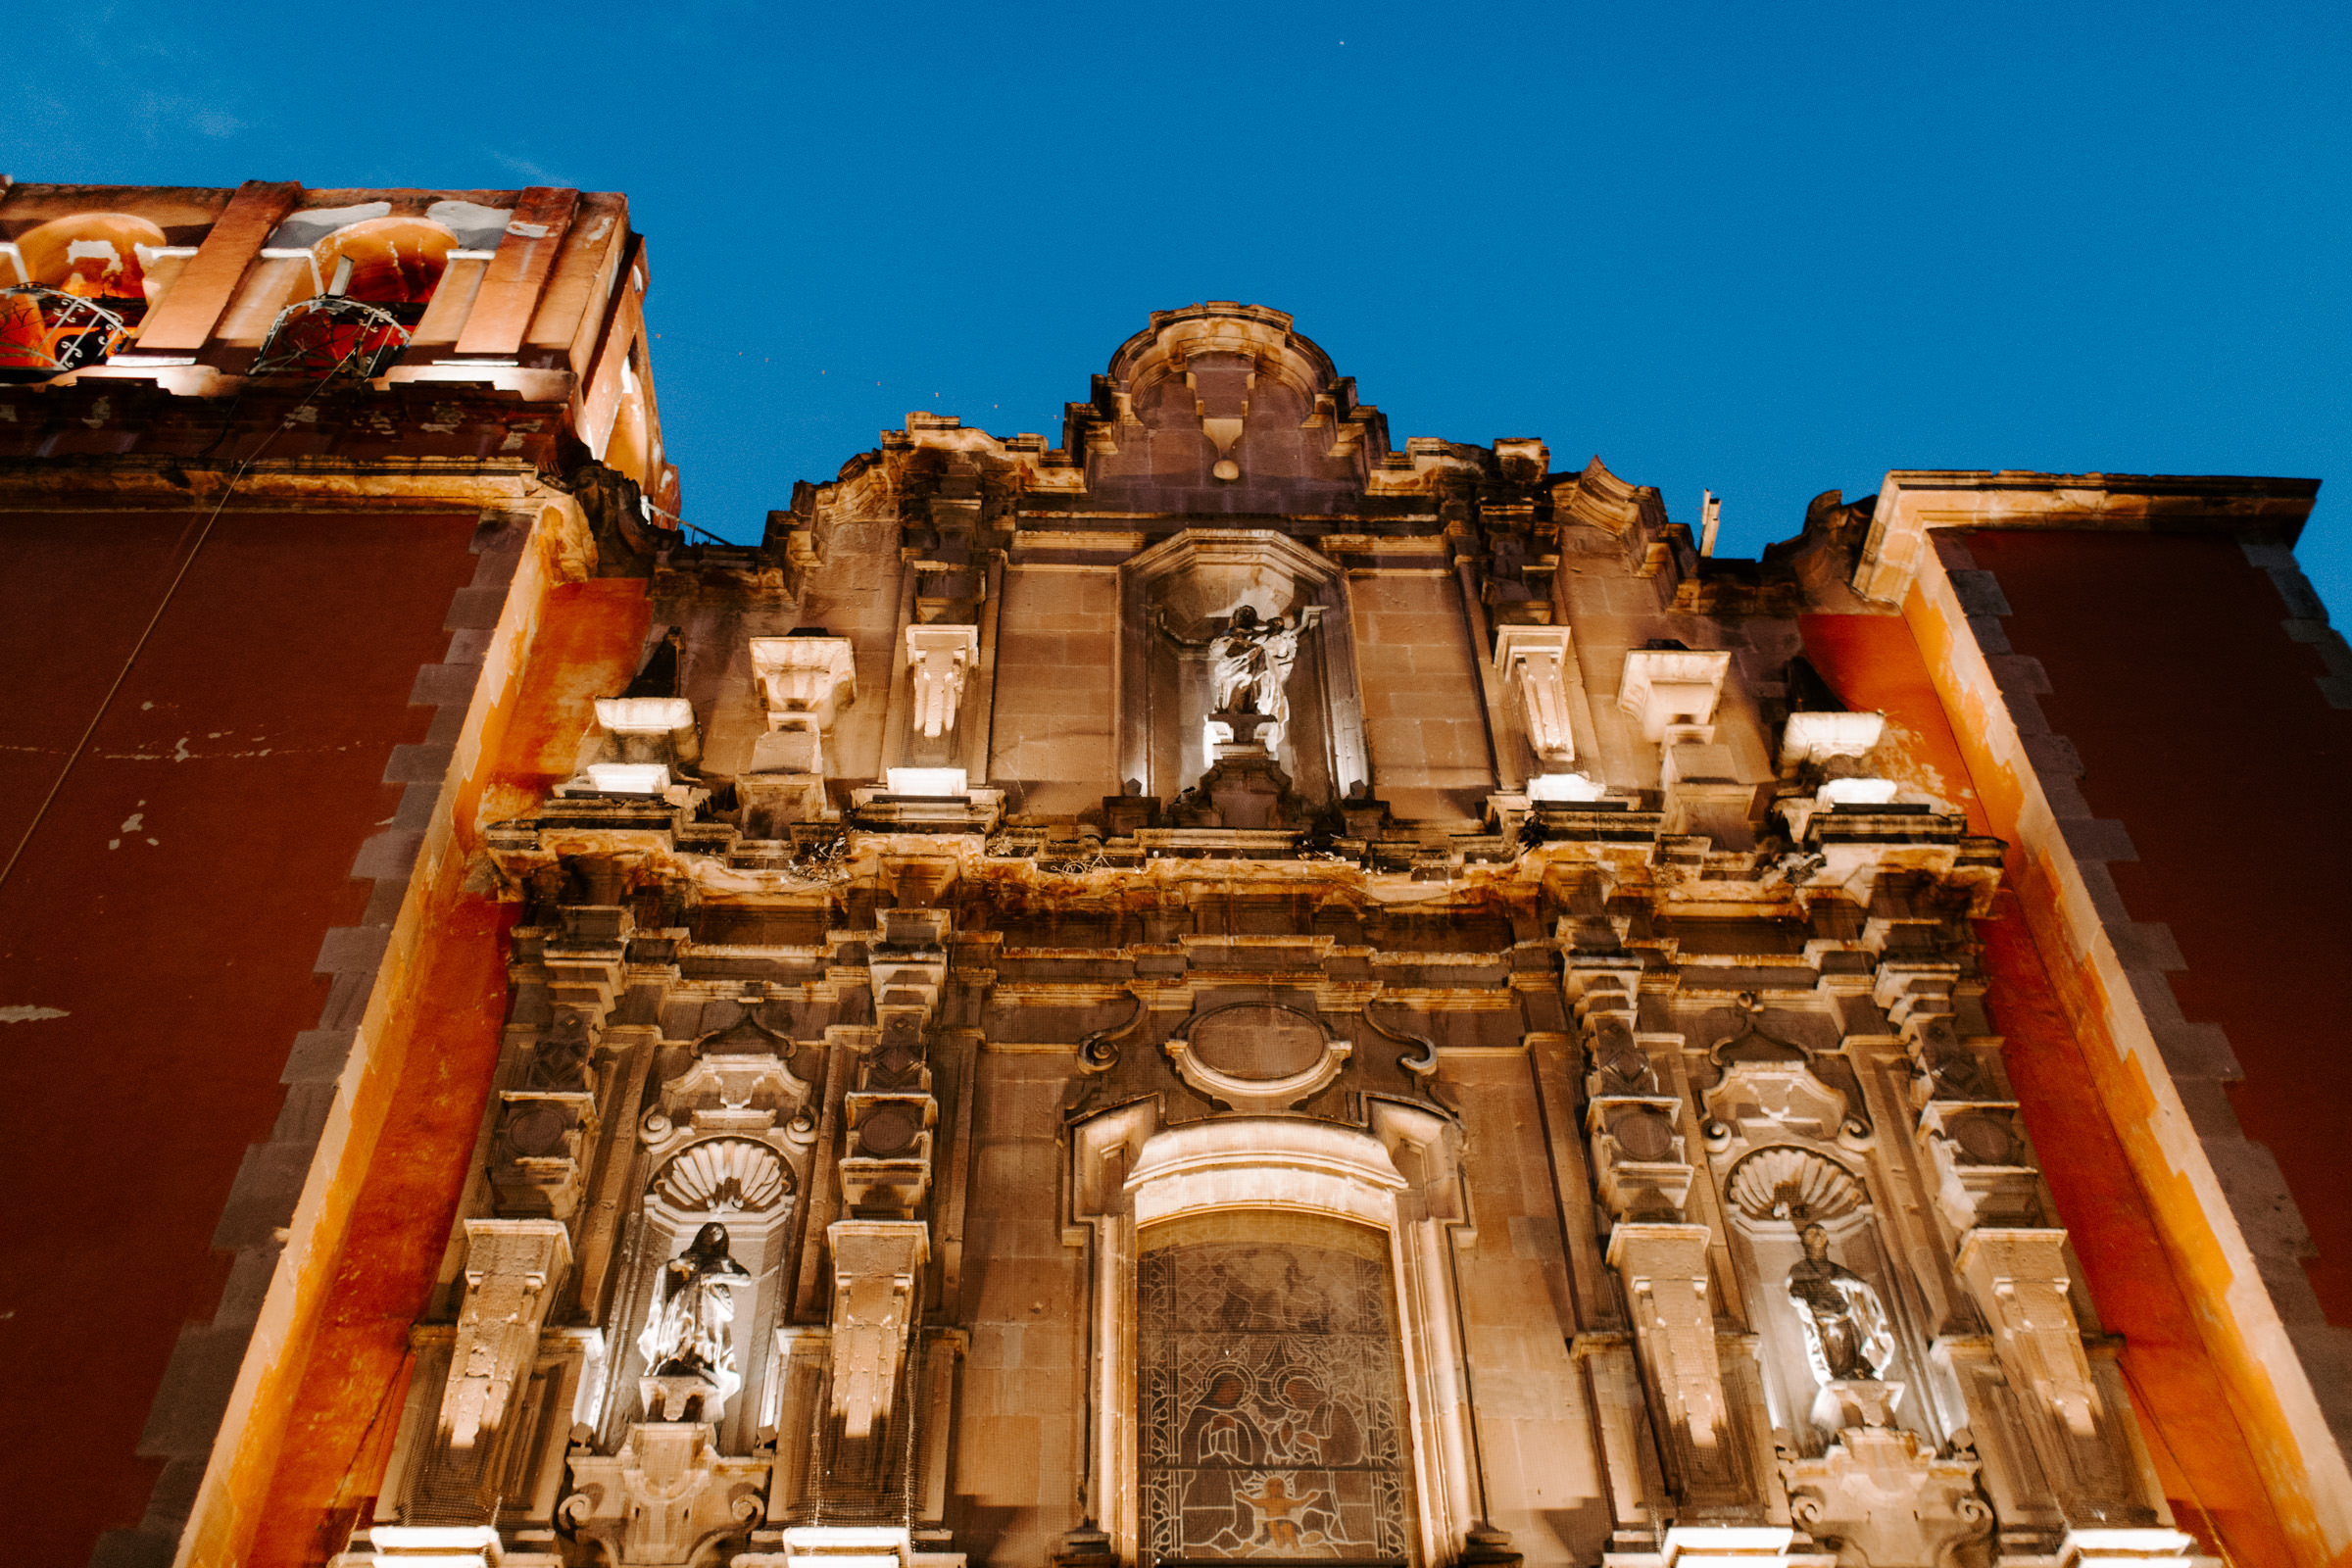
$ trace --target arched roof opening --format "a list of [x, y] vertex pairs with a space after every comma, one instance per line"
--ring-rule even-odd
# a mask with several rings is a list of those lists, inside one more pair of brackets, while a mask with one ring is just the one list
[[430, 297], [446, 270], [448, 253], [458, 245], [456, 234], [439, 223], [416, 217], [386, 217], [354, 223], [329, 233], [316, 244], [315, 254], [324, 292], [370, 304], [422, 306]]
[[144, 268], [139, 248], [159, 249], [168, 244], [164, 229], [146, 219], [120, 213], [89, 213], [52, 220], [23, 233], [16, 241], [28, 283], [42, 285], [86, 298], [146, 301]]

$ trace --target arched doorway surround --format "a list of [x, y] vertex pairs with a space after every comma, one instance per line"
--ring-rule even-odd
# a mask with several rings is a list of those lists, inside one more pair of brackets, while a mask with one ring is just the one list
[[1384, 1254], [1394, 1301], [1410, 1459], [1408, 1562], [1441, 1566], [1456, 1559], [1484, 1514], [1462, 1345], [1453, 1247], [1470, 1239], [1470, 1217], [1448, 1120], [1430, 1109], [1368, 1097], [1363, 1128], [1291, 1115], [1231, 1115], [1163, 1128], [1156, 1101], [1140, 1101], [1096, 1114], [1073, 1128], [1070, 1244], [1092, 1248], [1087, 1509], [1123, 1562], [1139, 1562], [1146, 1544], [1142, 1475], [1139, 1265], [1163, 1243], [1217, 1239], [1215, 1216], [1239, 1216], [1243, 1231], [1276, 1232], [1284, 1215], [1370, 1231], [1369, 1251]]

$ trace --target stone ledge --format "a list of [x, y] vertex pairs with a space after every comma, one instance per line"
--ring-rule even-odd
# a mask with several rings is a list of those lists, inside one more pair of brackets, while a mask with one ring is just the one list
[[90, 1560], [90, 1568], [170, 1568], [176, 1550], [176, 1536], [140, 1530], [111, 1530], [101, 1534]]
[[2352, 1328], [2324, 1323], [2291, 1322], [2286, 1325], [2287, 1336], [2307, 1371], [2311, 1372], [2325, 1421], [2339, 1446], [2352, 1452]]
[[208, 1455], [229, 1401], [252, 1331], [249, 1322], [230, 1325], [185, 1324], [170, 1359], [135, 1451], [146, 1458]]
[[405, 786], [401, 801], [390, 826], [398, 830], [423, 833], [428, 830], [439, 803], [441, 780], [412, 782]]
[[389, 930], [377, 927], [336, 927], [326, 931], [313, 972], [346, 975], [369, 974], [380, 965], [389, 944]]
[[454, 594], [451, 608], [443, 624], [446, 630], [488, 630], [496, 628], [509, 595], [505, 586], [460, 588]]
[[215, 1249], [225, 1250], [273, 1242], [294, 1213], [316, 1146], [315, 1142], [249, 1144], [211, 1243]]
[[443, 662], [447, 663], [478, 665], [483, 662], [496, 628], [461, 628], [454, 629]]
[[280, 1082], [288, 1084], [330, 1084], [338, 1079], [357, 1038], [357, 1030], [314, 1029], [298, 1033], [280, 1075]]
[[2184, 970], [2187, 965], [2169, 924], [2159, 921], [2109, 921], [2107, 925], [2108, 935], [2126, 968], [2170, 972]]
[[2058, 820], [2059, 833], [2077, 860], [2136, 861], [2138, 857], [2125, 824], [2119, 820], [2104, 818], [2071, 818]]
[[1987, 654], [1986, 663], [1999, 687], [2005, 695], [2028, 694], [2047, 694], [2054, 690], [2046, 670], [2039, 660], [2032, 656], [2013, 654]]
[[2083, 776], [2086, 770], [2073, 742], [2065, 736], [2051, 733], [2019, 736], [2029, 761], [2037, 774], [2077, 778]]
[[462, 705], [468, 703], [480, 677], [481, 665], [466, 663], [431, 663], [419, 666], [409, 699], [410, 706], [431, 706]]
[[1962, 609], [1968, 615], [2007, 616], [2013, 612], [1992, 571], [1970, 568], [1953, 569], [1947, 567], [1947, 576]]
[[1978, 642], [1980, 651], [1988, 657], [2010, 655], [2013, 650], [2001, 618], [1989, 615], [1969, 615], [1966, 620]]
[[422, 848], [426, 835], [420, 831], [404, 831], [394, 827], [374, 835], [362, 843], [350, 873], [355, 880], [374, 880], [397, 879], [405, 883]]
[[381, 780], [386, 783], [439, 783], [446, 775], [454, 755], [454, 746], [444, 744], [403, 744], [394, 746]]
[[2159, 1054], [2172, 1075], [2233, 1081], [2243, 1078], [2243, 1071], [2225, 1031], [2220, 1025], [2185, 1021], [2166, 1023], [2151, 1022], [2150, 1027]]
[[480, 557], [475, 575], [467, 587], [484, 590], [495, 589], [503, 593], [517, 573], [523, 555], [523, 539], [519, 534], [496, 542], [478, 552]]

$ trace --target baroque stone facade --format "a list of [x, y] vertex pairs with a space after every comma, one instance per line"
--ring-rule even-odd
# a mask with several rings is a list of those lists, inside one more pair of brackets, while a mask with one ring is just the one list
[[[2333, 1146], [2352, 1107], [2352, 926], [2334, 781], [2352, 748], [2352, 662], [2293, 563], [2315, 480], [1895, 471], [1873, 498], [1825, 497], [1758, 562], [1713, 559], [1647, 490], [1525, 440], [1403, 442], [1279, 312], [1219, 304], [1155, 315], [1048, 441], [922, 415], [773, 515], [759, 547], [688, 546], [652, 389], [646, 249], [613, 192], [52, 187], [0, 181], [0, 639], [13, 670], [0, 752], [0, 1078], [24, 1115], [0, 1233], [0, 1471], [16, 1483], [13, 1558], [121, 1568], [412, 1565], [1175, 1564], [1265, 1557], [1377, 1564], [2337, 1564], [2352, 1548], [2352, 1217]], [[104, 1158], [64, 1097], [95, 1064], [110, 1089]]]
[[1280, 312], [1217, 304], [1153, 315], [1050, 444], [922, 416], [773, 515], [761, 547], [669, 549], [645, 578], [652, 625], [632, 680], [602, 692], [563, 781], [483, 807], [473, 886], [513, 906], [505, 1042], [469, 1185], [375, 1500], [337, 1564], [1182, 1564], [1251, 1556], [1395, 1564], [2067, 1565], [2210, 1557], [2176, 1516], [2119, 1353], [2087, 1292], [2000, 1033], [1980, 930], [2014, 874], [1945, 734], [1838, 689], [1806, 617], [1886, 618], [1924, 539], [1834, 495], [1761, 564], [1703, 559], [1651, 492], [1525, 441], [1389, 443], [1384, 419]]

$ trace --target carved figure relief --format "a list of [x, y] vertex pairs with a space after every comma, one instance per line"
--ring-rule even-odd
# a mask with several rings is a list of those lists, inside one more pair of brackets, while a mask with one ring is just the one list
[[[1166, 801], [1198, 788], [1208, 817], [1192, 825], [1249, 829], [1304, 825], [1286, 819], [1341, 800], [1370, 780], [1347, 576], [1334, 561], [1274, 530], [1191, 527], [1130, 560], [1121, 567], [1121, 649], [1117, 710], [1127, 715], [1120, 741], [1120, 777]], [[1265, 824], [1246, 801], [1212, 805], [1219, 782], [1234, 787], [1247, 780], [1251, 794], [1297, 795], [1283, 804], [1286, 820]]]
[[1401, 1365], [1390, 1297], [1390, 1266], [1383, 1242], [1368, 1230], [1359, 1250], [1278, 1242], [1205, 1240], [1148, 1250], [1139, 1262], [1139, 1395], [1142, 1407], [1141, 1489], [1145, 1563], [1232, 1558], [1326, 1558], [1401, 1561], [1407, 1557], [1407, 1454]]
[[[1298, 660], [1300, 636], [1314, 620], [1311, 608], [1294, 622], [1279, 614], [1262, 622], [1254, 607], [1244, 603], [1230, 613], [1223, 628], [1207, 639], [1188, 639], [1170, 629], [1163, 610], [1156, 620], [1159, 632], [1180, 647], [1207, 652], [1210, 718], [1206, 722], [1203, 746], [1212, 752], [1218, 744], [1256, 744], [1271, 752], [1279, 748], [1291, 714], [1287, 687]], [[1265, 714], [1269, 721], [1256, 727], [1254, 737], [1245, 737], [1226, 714]]]
[[735, 1287], [750, 1283], [751, 1272], [729, 1254], [726, 1227], [713, 1222], [703, 1225], [686, 1250], [663, 1267], [652, 1315], [637, 1344], [647, 1362], [647, 1380], [701, 1380], [716, 1392], [712, 1404], [723, 1404], [741, 1386], [731, 1337]]

